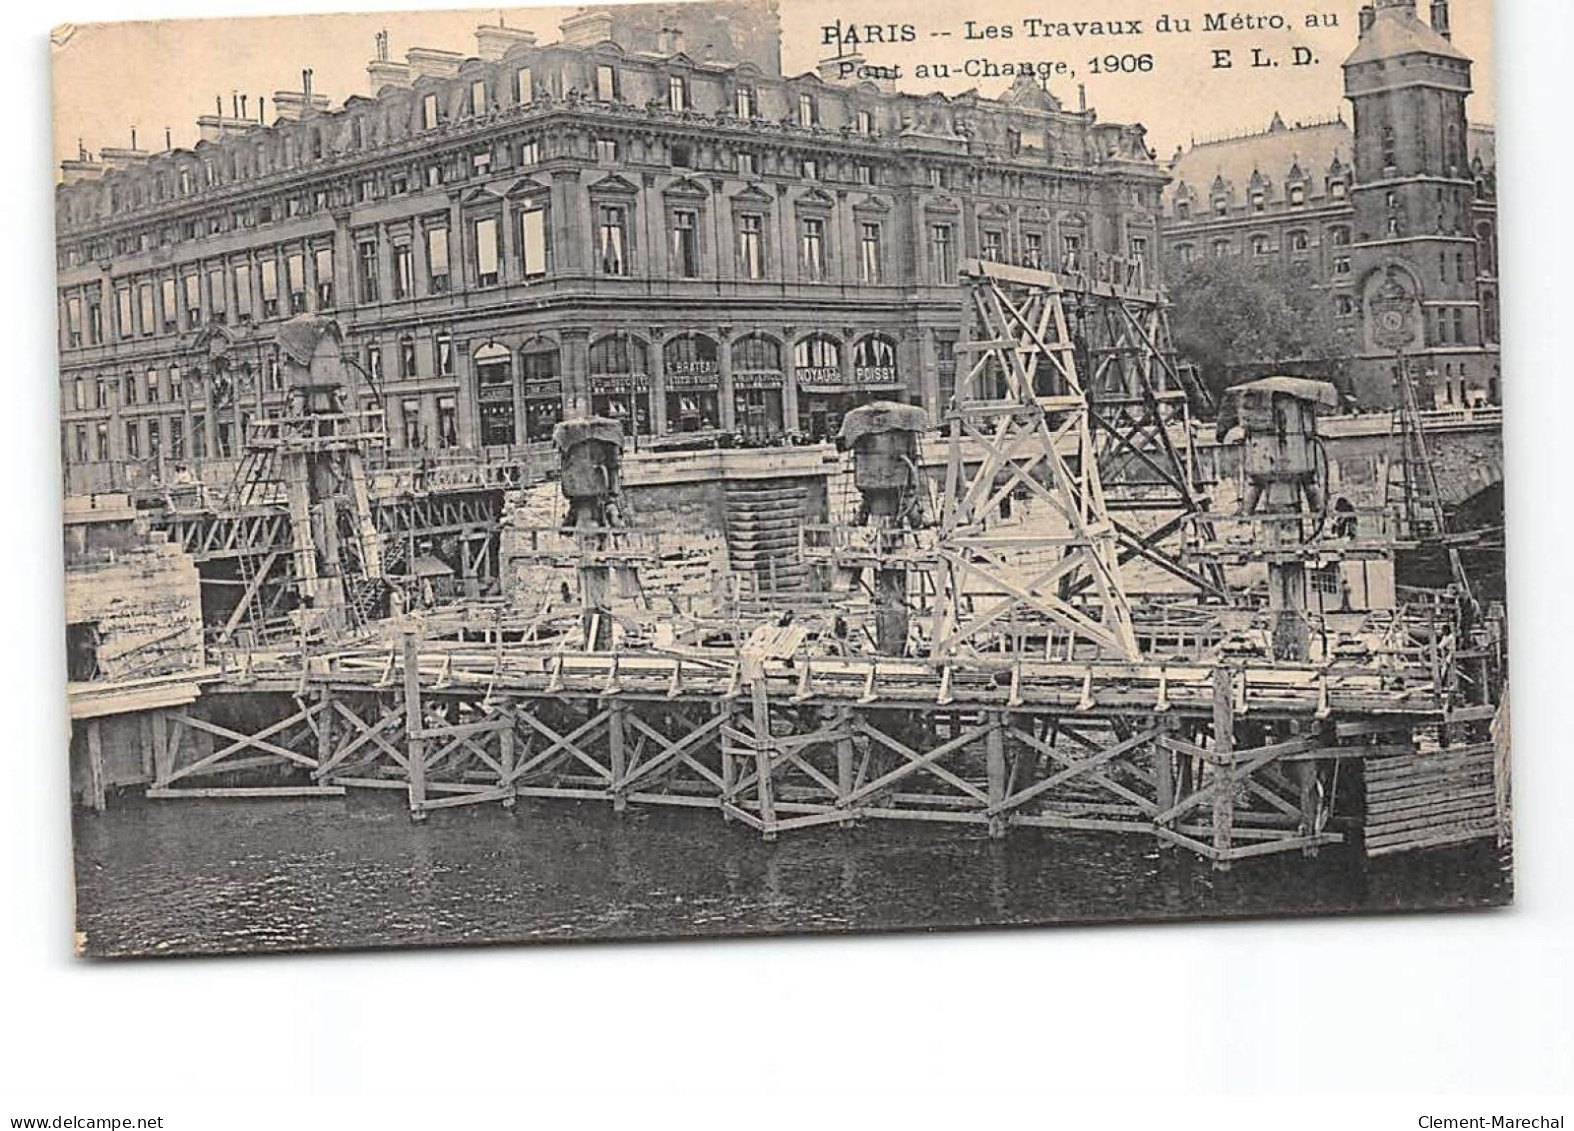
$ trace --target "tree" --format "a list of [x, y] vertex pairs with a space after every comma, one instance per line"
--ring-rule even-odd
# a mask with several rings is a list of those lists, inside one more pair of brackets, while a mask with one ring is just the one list
[[1198, 259], [1184, 266], [1169, 281], [1172, 335], [1179, 355], [1197, 366], [1202, 380], [1218, 404], [1223, 390], [1235, 383], [1274, 371], [1333, 380], [1343, 390], [1343, 363], [1352, 353], [1349, 333], [1339, 328], [1333, 314], [1332, 299], [1306, 267], [1253, 263], [1239, 256]]

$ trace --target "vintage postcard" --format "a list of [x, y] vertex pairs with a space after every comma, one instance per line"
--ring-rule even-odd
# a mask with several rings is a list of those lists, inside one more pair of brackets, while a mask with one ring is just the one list
[[78, 952], [98, 956], [955, 927], [1481, 907], [1512, 900], [1492, 9], [1482, 0], [1284, 0], [1238, 12], [1184, 0], [975, 5], [720, 0], [714, 2], [64, 25], [53, 36], [60, 437]]

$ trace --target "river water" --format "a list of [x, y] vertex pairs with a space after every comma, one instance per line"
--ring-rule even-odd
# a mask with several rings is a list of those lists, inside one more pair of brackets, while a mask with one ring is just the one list
[[437, 814], [423, 824], [412, 824], [399, 796], [376, 795], [323, 800], [153, 802], [122, 795], [105, 814], [79, 813], [75, 821], [78, 922], [87, 955], [194, 954], [587, 939], [968, 927], [1141, 919], [1467, 908], [1501, 905], [1512, 898], [1506, 858], [1492, 843], [1366, 863], [1350, 848], [1327, 850], [1316, 860], [1291, 857], [1242, 862], [1228, 875], [1137, 838], [1018, 830], [1002, 843], [963, 829], [885, 823], [849, 830], [805, 830], [770, 844], [709, 812], [631, 810], [619, 816], [604, 805], [522, 801], [513, 816], [492, 805]]

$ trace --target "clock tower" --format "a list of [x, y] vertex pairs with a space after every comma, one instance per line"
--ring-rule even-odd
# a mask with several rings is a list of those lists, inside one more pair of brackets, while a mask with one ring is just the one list
[[1393, 404], [1399, 364], [1411, 372], [1423, 407], [1436, 403], [1475, 403], [1497, 393], [1493, 361], [1484, 347], [1472, 211], [1477, 185], [1470, 168], [1466, 103], [1472, 89], [1471, 62], [1450, 40], [1447, 0], [1433, 0], [1430, 25], [1418, 16], [1416, 0], [1379, 0], [1361, 11], [1360, 43], [1344, 64], [1345, 92], [1353, 107], [1354, 155], [1352, 272], [1360, 327], [1350, 372], [1355, 394], [1362, 404]]

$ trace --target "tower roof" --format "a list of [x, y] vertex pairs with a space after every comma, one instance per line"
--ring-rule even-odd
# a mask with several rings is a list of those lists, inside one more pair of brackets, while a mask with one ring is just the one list
[[1417, 54], [1425, 54], [1467, 62], [1470, 58], [1419, 18], [1412, 3], [1382, 4], [1377, 7], [1373, 24], [1362, 36], [1357, 47], [1344, 63], [1347, 67]]

